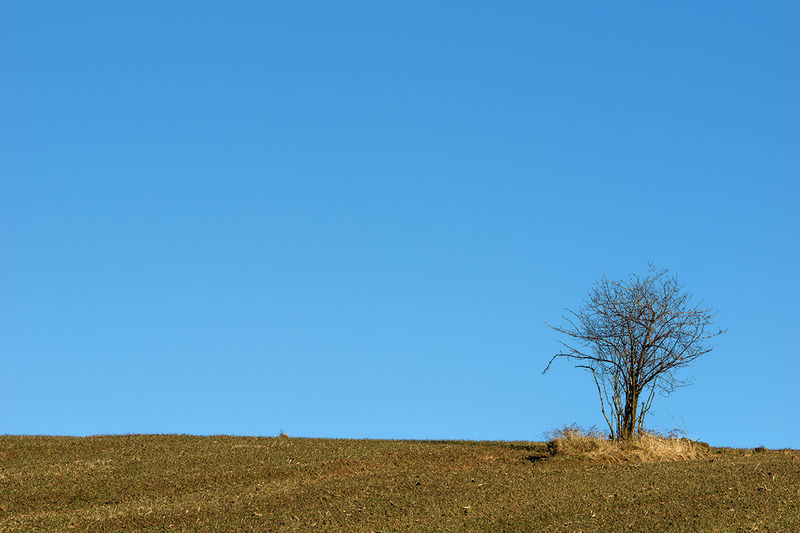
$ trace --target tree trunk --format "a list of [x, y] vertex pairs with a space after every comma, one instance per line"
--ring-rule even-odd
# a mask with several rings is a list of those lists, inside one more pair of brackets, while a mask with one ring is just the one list
[[625, 439], [633, 438], [635, 432], [638, 406], [638, 394], [632, 391], [630, 391], [627, 395], [623, 418], [622, 430], [618, 438]]

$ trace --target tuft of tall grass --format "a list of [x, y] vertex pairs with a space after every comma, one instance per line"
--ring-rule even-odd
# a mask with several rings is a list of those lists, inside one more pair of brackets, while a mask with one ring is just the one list
[[644, 432], [631, 439], [621, 440], [613, 440], [593, 427], [587, 430], [573, 424], [549, 433], [547, 445], [549, 453], [554, 456], [565, 456], [589, 459], [594, 461], [618, 463], [625, 462], [665, 462], [698, 459], [706, 456], [711, 448], [707, 444], [686, 439], [660, 435], [654, 432]]

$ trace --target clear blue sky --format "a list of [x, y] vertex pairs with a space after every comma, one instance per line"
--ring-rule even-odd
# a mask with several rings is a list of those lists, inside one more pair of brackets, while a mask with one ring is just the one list
[[677, 425], [713, 445], [799, 447], [800, 221], [800, 60], [800, 11], [794, 2], [581, 3], [345, 2], [4, 2], [0, 19], [0, 363], [0, 434], [186, 433], [341, 437], [539, 440], [545, 431], [570, 422], [603, 425], [591, 377], [563, 361], [544, 377], [540, 373], [557, 347], [555, 336], [540, 320], [558, 321], [563, 307], [577, 305], [596, 278], [646, 270], [648, 261], [670, 268], [691, 291], [719, 311], [718, 324], [730, 330], [690, 372], [696, 384], [656, 402], [649, 426], [669, 430]]

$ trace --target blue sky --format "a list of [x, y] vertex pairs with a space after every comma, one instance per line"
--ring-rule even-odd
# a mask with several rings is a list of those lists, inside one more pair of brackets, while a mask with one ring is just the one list
[[719, 311], [718, 324], [729, 329], [711, 353], [682, 375], [694, 377], [694, 385], [655, 402], [649, 426], [668, 430], [677, 426], [714, 445], [800, 448], [797, 396], [800, 252], [798, 248], [800, 41], [796, 3], [723, 2], [656, 4], [576, 2], [443, 3], [153, 2], [15, 2], [4, 4], [0, 30], [0, 240], [3, 252], [0, 264], [0, 433], [72, 434], [127, 433], [217, 433], [335, 437], [539, 440], [546, 431], [570, 422], [603, 427], [592, 378], [563, 361], [544, 377], [540, 373], [558, 345], [543, 320], [558, 322], [563, 307], [577, 305], [598, 277], [620, 278], [653, 262], [670, 268], [691, 292]]

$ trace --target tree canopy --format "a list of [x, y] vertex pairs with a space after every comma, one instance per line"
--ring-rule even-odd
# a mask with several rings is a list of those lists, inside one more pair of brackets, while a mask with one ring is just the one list
[[613, 438], [628, 438], [643, 429], [645, 416], [651, 408], [656, 391], [667, 395], [678, 387], [687, 385], [690, 381], [678, 377], [675, 372], [713, 350], [708, 340], [723, 333], [722, 329], [712, 329], [716, 313], [699, 302], [693, 304], [692, 297], [667, 269], [657, 269], [652, 264], [644, 276], [630, 274], [628, 280], [612, 281], [604, 277], [595, 284], [578, 310], [566, 309], [565, 326], [549, 326], [567, 338], [560, 343], [563, 349], [554, 355], [543, 372], [547, 371], [555, 360], [562, 357], [578, 362], [577, 367], [590, 371], [601, 399], [601, 408]]

